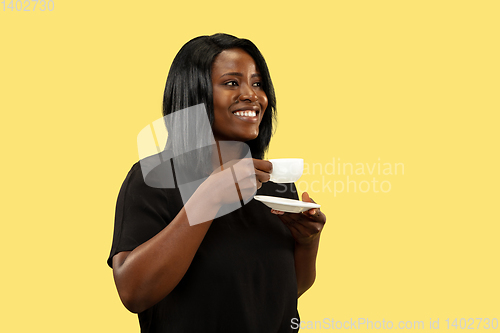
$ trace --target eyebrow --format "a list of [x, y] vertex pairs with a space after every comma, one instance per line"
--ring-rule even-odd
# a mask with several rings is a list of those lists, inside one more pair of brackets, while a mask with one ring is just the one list
[[[226, 73], [222, 75], [221, 74], [221, 79], [224, 76], [234, 75], [235, 76], [240, 76], [240, 77], [244, 75], [240, 72], [229, 72], [227, 73]], [[251, 75], [251, 78], [256, 77], [261, 77], [261, 74], [257, 73], [255, 73]]]

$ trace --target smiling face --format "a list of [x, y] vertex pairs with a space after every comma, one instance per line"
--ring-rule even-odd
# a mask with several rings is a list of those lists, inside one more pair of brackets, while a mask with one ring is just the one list
[[260, 73], [252, 57], [247, 53], [241, 49], [236, 48], [222, 51], [216, 58], [212, 66], [212, 76], [214, 115], [213, 133], [216, 140], [240, 141], [248, 141], [256, 138], [259, 133], [259, 125], [261, 121], [268, 104], [268, 99], [262, 87], [262, 82]]

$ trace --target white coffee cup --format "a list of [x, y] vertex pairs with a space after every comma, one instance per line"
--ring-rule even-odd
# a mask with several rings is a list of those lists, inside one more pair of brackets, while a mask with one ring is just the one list
[[291, 183], [297, 181], [301, 176], [303, 172], [304, 163], [304, 159], [294, 158], [285, 158], [281, 159], [272, 159], [268, 160], [273, 164], [273, 169], [270, 175], [271, 175], [270, 180], [276, 183]]

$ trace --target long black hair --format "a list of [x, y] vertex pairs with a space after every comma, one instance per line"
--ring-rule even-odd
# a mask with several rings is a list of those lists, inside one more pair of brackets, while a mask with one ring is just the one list
[[[274, 89], [268, 68], [264, 58], [256, 46], [249, 39], [241, 39], [231, 35], [219, 33], [213, 35], [196, 37], [185, 44], [180, 50], [174, 59], [167, 78], [163, 101], [163, 115], [167, 116], [177, 111], [203, 103], [206, 109], [210, 126], [214, 123], [213, 93], [211, 76], [212, 66], [217, 55], [226, 49], [240, 48], [249, 54], [254, 60], [262, 78], [262, 87], [268, 98], [268, 104], [259, 127], [259, 136], [245, 143], [250, 147], [252, 157], [262, 159], [269, 146], [270, 141], [276, 121], [276, 99]], [[210, 133], [200, 133], [200, 127], [196, 124], [177, 121], [175, 124], [166, 122], [168, 136], [166, 148], [172, 150], [175, 155], [186, 152], [187, 147], [197, 146], [190, 141], [193, 137], [206, 136]]]

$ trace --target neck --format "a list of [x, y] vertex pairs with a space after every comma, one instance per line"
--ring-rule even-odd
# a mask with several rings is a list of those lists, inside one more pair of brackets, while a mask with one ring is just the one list
[[221, 167], [228, 162], [234, 160], [238, 160], [244, 157], [245, 147], [244, 143], [237, 142], [223, 141], [219, 141], [217, 140], [213, 150], [212, 151], [212, 165], [214, 170]]

